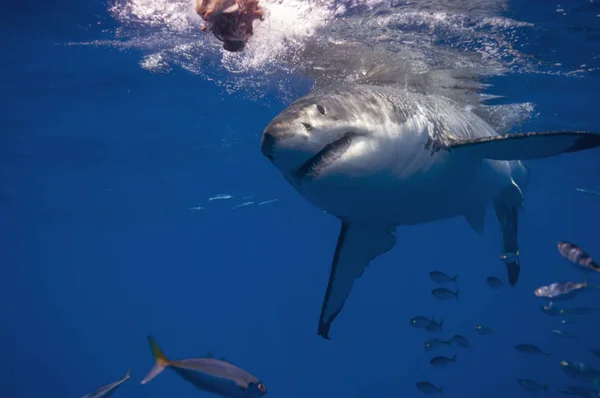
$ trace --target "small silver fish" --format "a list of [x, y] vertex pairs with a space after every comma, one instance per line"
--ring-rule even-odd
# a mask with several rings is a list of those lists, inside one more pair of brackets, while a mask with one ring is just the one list
[[490, 328], [485, 327], [481, 325], [477, 325], [475, 328], [476, 332], [481, 335], [489, 335], [493, 334], [493, 330]]
[[504, 283], [500, 280], [497, 278], [493, 276], [491, 276], [486, 278], [486, 282], [490, 288], [494, 289], [498, 289], [504, 286]]
[[458, 275], [458, 274], [453, 277], [451, 277], [442, 272], [438, 271], [433, 271], [429, 273], [430, 278], [434, 281], [438, 283], [445, 283], [452, 282], [456, 283]]
[[232, 207], [232, 209], [238, 209], [236, 208], [245, 207], [254, 204], [254, 202], [252, 201], [247, 201]]
[[574, 361], [560, 361], [560, 365], [564, 372], [570, 377], [577, 380], [590, 383], [600, 378], [600, 372], [594, 369], [593, 369], [582, 363]]
[[527, 379], [518, 379], [518, 383], [527, 391], [534, 392], [541, 390], [548, 391], [549, 384], [541, 385], [533, 380]]
[[571, 299], [581, 292], [585, 290], [587, 286], [587, 283], [575, 283], [568, 281], [565, 282], [555, 283], [545, 286], [540, 287], [534, 290], [534, 296], [547, 299], [554, 301], [559, 301]]
[[572, 335], [567, 332], [558, 329], [555, 329], [551, 330], [551, 333], [558, 336], [568, 338], [577, 339], [578, 341], [579, 337]]
[[174, 360], [167, 359], [155, 340], [150, 335], [148, 339], [155, 363], [151, 370], [142, 381], [141, 384], [146, 384], [169, 367], [173, 369], [183, 378], [194, 385], [197, 389], [214, 393], [229, 398], [256, 398], [264, 396], [267, 392], [265, 385], [253, 375], [229, 362], [212, 358], [197, 358]]
[[439, 388], [432, 384], [432, 383], [425, 381], [421, 381], [416, 383], [416, 387], [423, 393], [427, 395], [430, 395], [435, 393], [439, 393], [443, 396], [443, 386], [439, 387]]
[[592, 190], [584, 189], [580, 188], [576, 188], [576, 191], [587, 194], [594, 196], [600, 196], [600, 192]]
[[560, 254], [578, 268], [584, 270], [592, 270], [600, 273], [600, 266], [580, 247], [572, 243], [565, 241], [559, 241], [557, 244], [558, 249]]
[[442, 345], [451, 345], [452, 341], [452, 339], [451, 339], [447, 341], [440, 339], [436, 338], [432, 338], [427, 340], [424, 344], [424, 348], [429, 351], [434, 350], [434, 349], [439, 347]]
[[536, 346], [531, 344], [518, 344], [514, 346], [516, 350], [521, 352], [531, 354], [538, 355], [551, 356], [551, 353], [545, 352], [540, 349]]
[[447, 366], [448, 364], [457, 362], [456, 359], [457, 355], [455, 353], [452, 358], [450, 358], [443, 356], [439, 356], [435, 357], [430, 360], [431, 365], [435, 367], [436, 368], [443, 368]]
[[456, 334], [449, 340], [452, 342], [456, 342], [457, 345], [464, 348], [468, 348], [470, 345], [469, 341], [464, 337], [461, 335]]
[[563, 319], [559, 322], [562, 324], [569, 324], [574, 323], [574, 321], [566, 319]]
[[277, 198], [275, 199], [269, 200], [261, 202], [260, 202], [256, 205], [260, 206], [274, 203], [280, 200]]
[[218, 200], [224, 200], [233, 198], [233, 196], [228, 194], [219, 194], [215, 196], [208, 199], [209, 201]]
[[434, 297], [440, 300], [458, 299], [459, 290], [455, 291], [457, 292], [452, 292], [452, 291], [446, 288], [439, 288], [435, 289], [431, 292]]
[[119, 387], [125, 382], [130, 379], [130, 369], [128, 369], [126, 375], [121, 379], [117, 381], [101, 387], [91, 393], [87, 394], [82, 398], [107, 398], [111, 396], [117, 389]]

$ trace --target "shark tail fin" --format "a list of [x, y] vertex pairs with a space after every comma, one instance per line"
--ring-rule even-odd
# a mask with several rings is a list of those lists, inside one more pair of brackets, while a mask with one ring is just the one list
[[155, 361], [154, 365], [146, 376], [141, 382], [141, 384], [146, 384], [158, 375], [164, 371], [164, 369], [170, 365], [170, 363], [152, 336], [148, 336], [148, 339], [150, 346], [151, 351]]

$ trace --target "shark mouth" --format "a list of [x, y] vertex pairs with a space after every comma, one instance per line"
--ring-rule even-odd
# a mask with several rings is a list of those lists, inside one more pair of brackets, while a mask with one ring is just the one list
[[346, 132], [338, 139], [327, 145], [313, 156], [301, 166], [297, 170], [295, 173], [296, 178], [300, 181], [305, 180], [309, 180], [319, 175], [323, 170], [331, 165], [341, 158], [347, 151], [350, 147], [354, 139], [360, 135], [353, 132]]

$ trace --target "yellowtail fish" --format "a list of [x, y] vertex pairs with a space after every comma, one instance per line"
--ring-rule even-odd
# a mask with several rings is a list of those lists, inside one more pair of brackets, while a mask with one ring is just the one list
[[587, 271], [590, 270], [600, 272], [600, 266], [580, 247], [572, 243], [565, 241], [560, 241], [557, 243], [557, 247], [561, 255], [568, 260], [579, 269]]
[[258, 379], [246, 371], [226, 361], [213, 358], [197, 358], [174, 360], [168, 360], [155, 341], [150, 335], [148, 339], [155, 363], [150, 371], [140, 384], [146, 384], [168, 367], [172, 368], [183, 378], [194, 385], [197, 389], [214, 393], [223, 397], [234, 398], [256, 398], [264, 396], [267, 392], [265, 385]]
[[572, 299], [581, 292], [585, 290], [587, 286], [587, 282], [581, 283], [576, 283], [568, 281], [566, 282], [554, 283], [549, 285], [540, 287], [534, 290], [534, 296], [547, 299], [554, 301], [565, 300]]
[[101, 387], [95, 391], [91, 393], [84, 396], [83, 398], [107, 398], [113, 395], [114, 392], [125, 382], [130, 379], [130, 370], [127, 370], [126, 375], [121, 379], [117, 381]]

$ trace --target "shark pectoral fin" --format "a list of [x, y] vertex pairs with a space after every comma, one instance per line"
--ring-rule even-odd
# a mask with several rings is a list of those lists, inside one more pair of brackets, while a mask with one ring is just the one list
[[505, 264], [507, 269], [509, 285], [514, 286], [518, 279], [520, 272], [519, 250], [518, 243], [518, 212], [523, 206], [523, 199], [521, 189], [513, 182], [502, 192], [502, 194], [493, 201], [495, 211], [501, 229], [502, 247], [503, 253], [500, 257]]
[[535, 132], [508, 134], [464, 140], [447, 146], [446, 149], [450, 151], [459, 149], [481, 158], [499, 160], [530, 160], [555, 156], [563, 153], [576, 152], [600, 146], [600, 134], [581, 131], [558, 131], [556, 132]]
[[354, 225], [342, 222], [341, 228], [332, 264], [328, 285], [322, 307], [319, 324], [318, 335], [329, 340], [329, 330], [332, 322], [342, 309], [356, 279], [362, 275], [365, 267], [377, 256], [390, 250], [396, 244], [396, 238], [391, 231], [383, 229], [377, 229]]
[[474, 207], [470, 212], [465, 215], [466, 220], [470, 225], [480, 236], [484, 236], [484, 224], [486, 207], [480, 208], [482, 207]]

